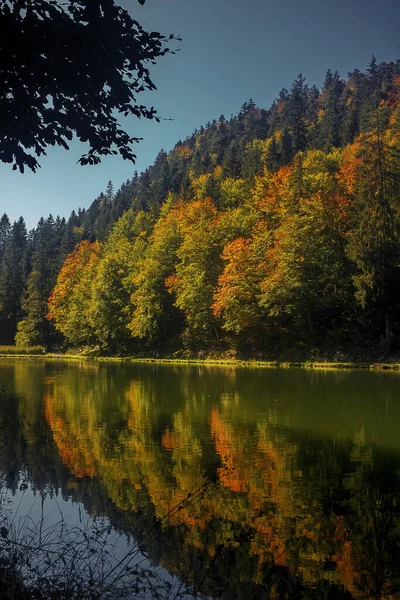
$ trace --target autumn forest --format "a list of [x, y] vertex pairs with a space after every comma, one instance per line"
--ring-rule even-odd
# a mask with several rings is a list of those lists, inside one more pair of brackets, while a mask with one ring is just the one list
[[396, 350], [400, 333], [400, 61], [379, 64], [373, 57], [365, 72], [354, 70], [344, 79], [336, 72], [328, 71], [321, 89], [310, 87], [300, 74], [289, 89], [283, 89], [269, 109], [259, 108], [250, 98], [237, 115], [208, 122], [168, 152], [160, 151], [153, 165], [115, 190], [111, 182], [87, 210], [74, 211], [69, 218], [42, 218], [35, 229], [28, 232], [22, 217], [12, 225], [5, 213], [0, 222], [0, 343], [53, 348], [96, 347], [100, 352], [139, 354], [255, 356], [338, 356], [367, 352], [380, 356]]

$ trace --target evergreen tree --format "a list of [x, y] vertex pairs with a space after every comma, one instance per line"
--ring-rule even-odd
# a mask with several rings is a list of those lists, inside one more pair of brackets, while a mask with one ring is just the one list
[[114, 197], [114, 186], [111, 180], [109, 180], [106, 189], [105, 196], [106, 196], [108, 200], [113, 201]]
[[231, 141], [224, 154], [223, 163], [223, 168], [224, 172], [227, 176], [234, 177], [240, 177], [242, 158], [242, 150], [240, 146], [240, 141], [235, 139]]
[[17, 323], [20, 320], [22, 311], [21, 304], [21, 300], [26, 278], [26, 269], [27, 232], [24, 220], [21, 216], [19, 220], [13, 223], [11, 230], [5, 242], [3, 254], [0, 265], [0, 339], [3, 344], [12, 344], [16, 333]]
[[398, 236], [400, 217], [400, 149], [398, 141], [398, 132], [392, 135], [390, 130], [389, 113], [387, 106], [381, 106], [370, 113], [370, 130], [361, 140], [356, 157], [357, 180], [354, 191], [353, 220], [349, 242], [348, 251], [358, 270], [354, 278], [357, 289], [356, 297], [362, 307], [368, 311], [379, 331], [384, 332], [386, 352], [390, 350], [391, 342], [391, 332], [393, 317], [399, 306], [400, 274], [398, 265], [400, 261], [400, 246]]
[[281, 166], [282, 162], [282, 158], [279, 146], [276, 140], [276, 136], [274, 135], [271, 140], [268, 150], [267, 166], [270, 171], [274, 172]]
[[351, 73], [349, 73], [349, 77], [343, 93], [342, 102], [342, 110], [344, 111], [342, 123], [342, 131], [341, 140], [343, 144], [352, 143], [360, 130], [360, 115], [364, 95], [365, 97], [365, 77], [357, 68]]
[[0, 262], [2, 257], [7, 239], [10, 233], [11, 229], [11, 225], [7, 214], [5, 213], [4, 213], [0, 220]]
[[291, 134], [288, 128], [284, 128], [281, 135], [279, 153], [281, 160], [281, 165], [288, 165], [292, 161], [294, 154], [292, 138]]
[[50, 214], [47, 220], [41, 219], [33, 235], [31, 261], [31, 270], [27, 279], [27, 283], [21, 304], [24, 316], [19, 322], [15, 339], [17, 346], [28, 346], [38, 344], [48, 346], [54, 336], [54, 327], [46, 318], [48, 298], [55, 284], [60, 267], [59, 250], [63, 239], [64, 229], [61, 219], [54, 220]]
[[345, 85], [343, 81], [336, 70], [333, 75], [329, 69], [326, 75], [323, 89], [321, 94], [320, 103], [323, 113], [322, 118], [319, 124], [319, 134], [318, 147], [328, 152], [334, 147], [339, 147], [341, 143], [342, 122], [344, 113], [341, 101]]
[[287, 106], [287, 117], [292, 137], [293, 152], [304, 151], [307, 145], [307, 132], [306, 121], [308, 94], [308, 89], [305, 83], [305, 79], [300, 73], [292, 85], [290, 97]]

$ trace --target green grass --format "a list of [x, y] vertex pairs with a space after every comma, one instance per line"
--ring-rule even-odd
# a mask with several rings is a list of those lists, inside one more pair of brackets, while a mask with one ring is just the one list
[[363, 369], [387, 371], [400, 371], [400, 362], [387, 363], [371, 361], [363, 361], [355, 362], [310, 360], [302, 361], [292, 361], [276, 360], [272, 361], [262, 360], [230, 358], [218, 358], [210, 357], [202, 359], [197, 358], [167, 357], [152, 358], [141, 356], [102, 356], [95, 352], [90, 352], [85, 349], [75, 353], [70, 352], [46, 353], [42, 346], [23, 347], [9, 346], [0, 346], [0, 357], [42, 357], [48, 359], [81, 360], [113, 362], [156, 363], [161, 364], [203, 366], [238, 367], [259, 368], [299, 368], [324, 370], [325, 369]]
[[29, 355], [42, 355], [46, 352], [43, 346], [32, 346], [20, 347], [8, 345], [0, 345], [0, 355], [10, 355], [14, 356]]

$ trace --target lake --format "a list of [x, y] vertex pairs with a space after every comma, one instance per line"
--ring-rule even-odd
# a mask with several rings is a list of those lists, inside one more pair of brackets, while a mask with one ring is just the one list
[[62, 514], [74, 528], [83, 518], [104, 528], [96, 544], [106, 529], [113, 542], [117, 562], [136, 543], [134, 565], [145, 564], [145, 570], [155, 572], [162, 587], [180, 586], [180, 593], [190, 596], [183, 583], [206, 597], [236, 598], [379, 599], [400, 598], [400, 374], [363, 371], [318, 371], [295, 369], [267, 369], [94, 362], [0, 359], [0, 382], [5, 390], [0, 401], [0, 467], [7, 510], [48, 524], [54, 514]]

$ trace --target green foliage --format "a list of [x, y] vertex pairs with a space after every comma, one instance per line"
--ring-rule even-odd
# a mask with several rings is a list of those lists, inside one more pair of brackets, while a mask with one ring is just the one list
[[3, 239], [3, 250], [0, 265], [0, 336], [3, 343], [12, 343], [16, 332], [18, 322], [22, 315], [22, 296], [25, 284], [27, 272], [27, 233], [25, 223], [22, 217], [12, 225], [10, 229], [5, 228], [6, 232]]
[[58, 276], [56, 285], [49, 299], [49, 309], [48, 318], [54, 321], [56, 329], [62, 333], [72, 344], [89, 343], [93, 340], [92, 295], [92, 283], [96, 275], [99, 261], [100, 246], [98, 242], [91, 243], [83, 240], [67, 258]]
[[41, 344], [47, 346], [56, 338], [53, 327], [46, 318], [47, 306], [47, 300], [55, 284], [59, 270], [66, 257], [63, 251], [63, 240], [67, 224], [58, 217], [55, 222], [51, 214], [45, 221], [42, 217], [31, 240], [31, 254], [30, 258], [31, 270], [27, 278], [25, 290], [22, 302], [22, 309], [25, 316], [18, 322], [15, 340], [17, 345], [26, 345]]
[[218, 274], [218, 263], [216, 258], [222, 248], [217, 236], [216, 228], [217, 210], [211, 201], [206, 200], [193, 202], [184, 207], [182, 219], [182, 241], [176, 253], [178, 261], [175, 267], [175, 271], [166, 281], [168, 289], [174, 296], [174, 304], [185, 316], [186, 328], [185, 335], [186, 345], [193, 346], [194, 339], [199, 345], [211, 339], [213, 335], [218, 336], [213, 316], [210, 309], [212, 302], [213, 291]]
[[159, 219], [155, 225], [154, 230], [150, 238], [147, 251], [138, 264], [138, 270], [133, 279], [133, 289], [131, 300], [133, 313], [128, 328], [135, 337], [153, 340], [162, 339], [167, 340], [170, 330], [175, 327], [176, 313], [173, 308], [165, 283], [166, 278], [171, 275], [177, 261], [176, 252], [181, 242], [181, 205], [172, 206], [169, 201], [163, 208]]
[[128, 340], [129, 336], [127, 327], [132, 317], [131, 310], [130, 297], [134, 290], [133, 282], [138, 272], [141, 259], [147, 250], [148, 238], [153, 226], [153, 217], [148, 213], [141, 212], [135, 213], [131, 208], [121, 218], [114, 227], [103, 248], [96, 275], [92, 284], [92, 304], [91, 311], [93, 322], [93, 332], [103, 347], [110, 346], [116, 348]]

